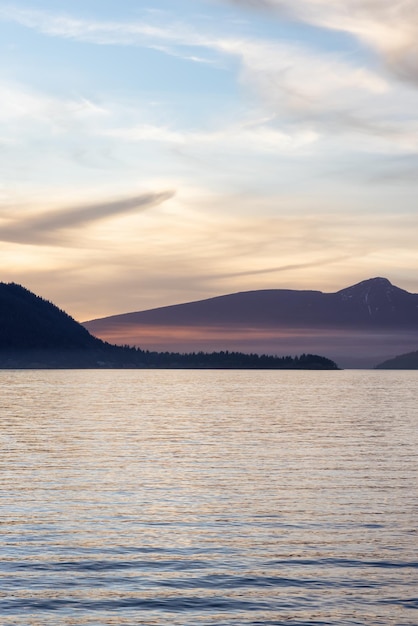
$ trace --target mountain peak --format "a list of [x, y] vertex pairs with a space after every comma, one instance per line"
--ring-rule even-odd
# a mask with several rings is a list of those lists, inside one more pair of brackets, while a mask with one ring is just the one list
[[411, 296], [408, 292], [393, 285], [388, 279], [381, 277], [375, 277], [361, 282], [338, 292], [337, 293], [341, 301], [351, 306], [355, 305], [366, 312], [372, 318], [392, 316], [396, 310], [401, 310]]
[[373, 277], [375, 278], [370, 278], [362, 281], [340, 291], [339, 293], [351, 290], [355, 290], [375, 288], [388, 288], [390, 289], [395, 287], [392, 284], [387, 278], [381, 277]]
[[384, 295], [388, 295], [394, 292], [401, 292], [405, 291], [394, 286], [388, 279], [381, 277], [375, 277], [360, 282], [347, 288], [341, 290], [336, 293], [340, 294], [344, 299], [347, 298], [358, 297], [363, 298], [367, 294], [371, 296], [379, 294]]
[[371, 285], [375, 285], [387, 287], [393, 287], [392, 283], [386, 278], [384, 277], [375, 277], [367, 280], [363, 281], [364, 283], [368, 283]]

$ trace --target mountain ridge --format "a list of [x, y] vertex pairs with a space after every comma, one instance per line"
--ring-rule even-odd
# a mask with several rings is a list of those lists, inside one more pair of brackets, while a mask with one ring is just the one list
[[314, 290], [278, 289], [243, 291], [185, 303], [115, 315], [88, 321], [82, 324], [95, 335], [118, 344], [141, 345], [149, 349], [156, 349], [199, 350], [225, 349], [272, 354], [295, 354], [305, 351], [328, 355], [343, 367], [373, 367], [378, 363], [418, 346], [418, 296], [396, 286], [384, 277], [374, 277], [331, 293]]
[[[246, 304], [247, 308], [238, 307], [238, 311], [234, 311], [235, 322], [250, 320], [255, 321], [288, 322], [294, 324], [307, 322], [328, 324], [332, 321], [338, 322], [337, 316], [333, 321], [325, 309], [321, 311], [318, 305], [322, 303], [337, 305], [337, 313], [341, 322], [345, 324], [349, 322], [354, 306], [362, 307], [352, 318], [352, 323], [367, 323], [372, 317], [374, 323], [385, 324], [397, 323], [395, 316], [390, 314], [397, 305], [401, 304], [408, 309], [403, 314], [402, 321], [418, 327], [418, 296], [391, 284], [388, 279], [379, 277], [366, 280], [338, 291], [329, 293], [316, 290], [302, 290], [278, 289], [242, 291], [184, 303], [113, 315], [101, 318], [96, 318], [82, 323], [88, 329], [105, 320], [127, 322], [140, 320], [146, 323], [150, 321], [156, 323], [163, 322], [166, 314], [173, 314], [175, 322], [181, 321], [178, 313], [189, 311], [195, 319], [183, 318], [183, 323], [190, 323], [194, 321], [224, 321], [224, 312], [230, 312], [234, 299], [238, 305]], [[252, 298], [258, 298], [261, 303], [256, 308], [253, 302], [250, 310], [248, 306]], [[272, 307], [282, 306], [281, 317]], [[308, 313], [309, 318], [303, 314]]]

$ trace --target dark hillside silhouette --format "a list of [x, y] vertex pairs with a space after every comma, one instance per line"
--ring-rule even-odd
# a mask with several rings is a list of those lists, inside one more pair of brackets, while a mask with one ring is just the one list
[[376, 369], [403, 369], [418, 370], [418, 351], [414, 351], [409, 353], [403, 354], [388, 360], [376, 366]]
[[100, 346], [102, 342], [93, 336], [83, 327], [67, 314], [51, 303], [34, 294], [20, 285], [13, 283], [8, 284], [0, 283], [0, 349], [89, 349]]

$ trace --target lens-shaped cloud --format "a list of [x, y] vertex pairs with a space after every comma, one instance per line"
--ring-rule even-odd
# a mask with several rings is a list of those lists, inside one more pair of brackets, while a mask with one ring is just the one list
[[80, 205], [40, 213], [35, 216], [18, 218], [10, 221], [0, 228], [0, 240], [28, 244], [40, 244], [49, 243], [53, 245], [60, 245], [69, 238], [64, 235], [70, 229], [75, 229], [97, 221], [133, 212], [138, 213], [160, 204], [174, 196], [174, 191], [163, 191], [155, 193], [146, 193], [132, 197], [111, 200], [92, 204]]

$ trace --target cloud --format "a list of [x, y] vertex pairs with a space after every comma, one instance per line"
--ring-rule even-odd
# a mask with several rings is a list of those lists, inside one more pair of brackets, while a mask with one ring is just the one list
[[186, 27], [180, 22], [169, 23], [162, 26], [139, 20], [125, 22], [121, 21], [89, 20], [78, 19], [66, 14], [57, 14], [36, 10], [8, 6], [0, 7], [0, 20], [13, 22], [53, 37], [57, 37], [99, 45], [131, 45], [148, 47], [169, 55], [179, 57], [192, 62], [201, 63], [211, 63], [212, 59], [207, 59], [195, 54], [187, 52], [183, 53], [182, 50], [196, 46], [206, 47], [205, 40], [195, 31]]
[[[364, 67], [354, 65], [332, 54], [315, 52], [299, 45], [286, 44], [267, 41], [241, 41], [225, 40], [220, 44], [225, 53], [237, 56], [241, 61], [241, 81], [259, 95], [272, 114], [280, 115], [282, 119], [290, 121], [310, 121], [322, 127], [345, 127], [351, 118], [365, 118], [364, 112], [353, 114], [352, 110], [364, 109], [364, 104], [371, 105], [376, 99], [381, 100], [390, 92], [390, 84], [375, 72]], [[372, 118], [366, 115], [367, 124], [372, 126]]]
[[131, 143], [142, 142], [157, 142], [180, 147], [228, 145], [230, 151], [234, 149], [258, 152], [273, 151], [286, 153], [299, 150], [315, 142], [318, 137], [313, 131], [301, 129], [285, 131], [274, 127], [269, 119], [254, 118], [253, 120], [245, 120], [209, 131], [174, 131], [167, 127], [145, 124], [129, 127], [116, 128], [104, 131], [103, 135]]
[[25, 120], [41, 122], [57, 127], [58, 125], [67, 123], [69, 119], [81, 121], [86, 120], [90, 121], [95, 117], [101, 119], [108, 114], [107, 110], [84, 97], [65, 99], [47, 95], [13, 82], [3, 80], [0, 84], [2, 96], [0, 103], [0, 121], [10, 123], [21, 123]]
[[[410, 270], [418, 264], [416, 241], [418, 218], [414, 212], [370, 215], [367, 197], [349, 212], [335, 205], [332, 197], [324, 207], [324, 197], [314, 199], [301, 193], [299, 198], [274, 196], [256, 199], [245, 196], [215, 195], [205, 188], [185, 194], [181, 189], [164, 212], [150, 211], [127, 223], [105, 223], [92, 232], [89, 245], [66, 247], [67, 243], [78, 242], [89, 225], [76, 222], [71, 233], [55, 215], [59, 211], [48, 211], [57, 230], [49, 231], [46, 223], [43, 231], [30, 233], [31, 225], [20, 220], [21, 232], [13, 232], [13, 241], [52, 244], [41, 246], [2, 244], [0, 252], [3, 280], [17, 281], [53, 301], [80, 320], [166, 305], [250, 289], [295, 288], [334, 291], [374, 275], [387, 276], [392, 282], [410, 290], [416, 286], [416, 272]], [[252, 209], [257, 201], [257, 215]], [[79, 204], [71, 210], [82, 209]], [[58, 241], [60, 248], [52, 247]]]
[[416, 0], [343, 0], [287, 0], [224, 0], [229, 4], [244, 8], [269, 10], [281, 15], [285, 14], [297, 20], [319, 27], [347, 33], [367, 45], [377, 53], [392, 73], [402, 80], [418, 84], [418, 5]]
[[[351, 134], [371, 139], [366, 150], [373, 150], [373, 142], [382, 137], [390, 149], [411, 140], [411, 133], [400, 127], [400, 119], [408, 108], [413, 126], [418, 104], [417, 98], [393, 88], [388, 76], [359, 62], [357, 57], [343, 57], [331, 50], [320, 50], [314, 45], [263, 39], [248, 36], [236, 37], [219, 33], [214, 34], [178, 21], [160, 25], [138, 20], [133, 22], [77, 19], [69, 16], [7, 6], [0, 9], [0, 19], [13, 21], [47, 35], [102, 45], [125, 45], [150, 47], [182, 58], [202, 62], [207, 54], [240, 61], [239, 80], [258, 97], [272, 119], [277, 116], [276, 123], [265, 124], [253, 135], [241, 128], [240, 134], [249, 147], [261, 146], [277, 148], [288, 143], [288, 135], [293, 136]], [[330, 5], [326, 0], [270, 1], [261, 4], [268, 10], [288, 11], [294, 18], [324, 28], [348, 32], [365, 41], [384, 57], [402, 65], [402, 59], [414, 64], [414, 35], [418, 35], [412, 19], [417, 11], [409, 1], [398, 3], [344, 0], [337, 0]], [[110, 112], [88, 101], [60, 103], [60, 107], [48, 101], [38, 102], [33, 100], [33, 94], [21, 94], [15, 107], [12, 98], [3, 98], [3, 102], [10, 102], [9, 113], [30, 110], [63, 125], [67, 119], [79, 120], [88, 115], [99, 116]], [[233, 129], [211, 133], [186, 133], [145, 122], [131, 127], [138, 140], [166, 141], [175, 144], [232, 140], [236, 144], [237, 132]], [[127, 125], [121, 128], [110, 127], [110, 116], [102, 136], [127, 137], [131, 130]], [[237, 0], [235, 6], [259, 7], [259, 3]], [[285, 128], [295, 124], [301, 125], [302, 129]], [[413, 150], [417, 149], [417, 142], [413, 141]]]
[[353, 255], [342, 255], [344, 256], [330, 257], [332, 258], [314, 260], [304, 263], [297, 263], [272, 267], [262, 268], [262, 269], [234, 272], [221, 275], [216, 275], [216, 279], [221, 279], [251, 276], [256, 275], [276, 273], [285, 272], [302, 269], [305, 269], [329, 265], [350, 259]]
[[0, 227], [0, 240], [26, 244], [43, 244], [60, 245], [68, 241], [61, 232], [91, 224], [98, 221], [124, 214], [143, 211], [162, 203], [174, 196], [173, 190], [156, 193], [146, 193], [137, 196], [93, 204], [81, 205], [55, 210], [40, 213], [34, 216], [28, 216], [10, 220]]

